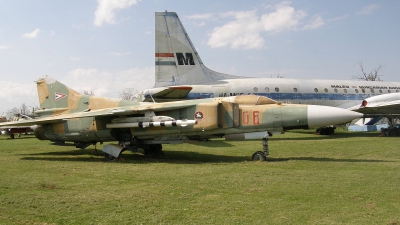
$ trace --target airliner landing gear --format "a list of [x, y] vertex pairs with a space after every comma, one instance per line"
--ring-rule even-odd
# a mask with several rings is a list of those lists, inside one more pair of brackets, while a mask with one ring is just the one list
[[267, 156], [269, 155], [269, 151], [268, 142], [269, 135], [267, 133], [266, 137], [265, 135], [262, 142], [263, 150], [265, 151], [259, 151], [255, 152], [252, 156], [252, 160], [255, 161], [266, 161]]
[[333, 135], [334, 133], [334, 129], [335, 131], [336, 127], [321, 127], [317, 129], [316, 128], [316, 133], [322, 135]]
[[389, 126], [388, 128], [381, 128], [381, 135], [387, 137], [395, 137], [400, 136], [400, 128], [396, 126], [398, 119], [397, 117], [393, 118], [388, 118], [388, 122]]

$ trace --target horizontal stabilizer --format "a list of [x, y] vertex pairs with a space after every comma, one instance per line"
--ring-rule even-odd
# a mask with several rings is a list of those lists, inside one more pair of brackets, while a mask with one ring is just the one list
[[359, 106], [356, 106], [349, 109], [355, 111], [362, 113], [366, 115], [385, 115], [383, 114], [390, 115], [399, 115], [400, 113], [400, 93], [392, 93], [388, 94], [385, 94], [371, 97], [364, 100], [362, 102]]
[[146, 92], [143, 94], [145, 103], [146, 102], [151, 102], [154, 100], [158, 101], [159, 100], [174, 100], [185, 99], [190, 91], [192, 90], [192, 87], [188, 86], [170, 86], [172, 87], [164, 88], [160, 88], [160, 91], [157, 92], [153, 94], [151, 93], [146, 93]]

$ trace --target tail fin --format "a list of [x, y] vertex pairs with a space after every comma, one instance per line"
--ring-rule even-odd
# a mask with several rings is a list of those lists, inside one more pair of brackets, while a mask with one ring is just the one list
[[101, 109], [135, 105], [139, 105], [140, 103], [127, 100], [115, 99], [93, 96], [88, 95], [84, 95], [70, 88], [54, 79], [49, 76], [45, 76], [37, 81], [36, 80], [39, 99], [40, 106], [41, 110], [36, 111], [36, 114], [44, 115], [59, 114], [67, 112], [70, 113], [94, 110]]
[[180, 20], [175, 12], [155, 12], [155, 64], [156, 68], [155, 73], [155, 87], [179, 85], [205, 84], [224, 79], [229, 79], [242, 78], [242, 77], [220, 73], [211, 70], [206, 67], [201, 60], [198, 53], [194, 47]]
[[39, 98], [40, 108], [43, 109], [57, 109], [55, 108], [64, 109], [74, 109], [78, 108], [78, 101], [84, 101], [85, 99], [89, 100], [89, 96], [85, 96], [61, 83], [51, 77], [47, 75], [37, 81], [36, 80], [37, 85], [37, 89]]

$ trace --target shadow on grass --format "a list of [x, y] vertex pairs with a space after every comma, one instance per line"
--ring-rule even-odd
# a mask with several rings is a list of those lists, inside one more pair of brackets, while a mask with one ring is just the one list
[[[209, 154], [187, 151], [166, 151], [164, 156], [155, 157], [153, 156], [146, 156], [140, 153], [130, 153], [122, 154], [123, 159], [121, 159], [112, 163], [129, 163], [136, 164], [157, 163], [180, 164], [190, 164], [213, 163], [234, 163], [251, 161], [251, 156], [237, 156], [219, 155]], [[72, 151], [65, 151], [51, 152], [36, 154], [25, 154], [25, 156], [29, 155], [29, 157], [22, 157], [21, 160], [56, 161], [87, 162], [100, 162], [105, 160], [101, 151], [96, 154], [91, 150], [74, 150]], [[301, 161], [324, 162], [347, 162], [362, 163], [369, 162], [367, 163], [376, 162], [391, 162], [393, 161], [379, 160], [353, 159], [324, 158], [308, 157], [294, 157], [278, 158], [268, 157], [266, 162], [268, 163], [292, 161]]]
[[292, 161], [304, 161], [323, 162], [352, 162], [356, 163], [369, 162], [369, 163], [374, 162], [395, 162], [393, 161], [381, 160], [377, 160], [357, 159], [344, 159], [330, 158], [322, 157], [324, 158], [306, 157], [298, 157], [278, 158], [274, 158], [270, 157], [272, 158], [267, 158], [267, 162], [273, 162]]
[[359, 137], [377, 138], [381, 138], [383, 137], [379, 137], [380, 133], [374, 132], [339, 132], [332, 135], [320, 135], [312, 132], [306, 131], [291, 131], [287, 133], [292, 133], [308, 135], [314, 135], [312, 136], [308, 136], [300, 137], [302, 136], [290, 137], [283, 137], [276, 138], [272, 137], [270, 140], [276, 141], [295, 140], [300, 140], [298, 141], [305, 140], [316, 140], [337, 139], [343, 139]]
[[71, 142], [65, 142], [67, 143], [59, 142], [51, 142], [50, 145], [59, 146], [75, 146], [75, 144]]
[[[7, 141], [11, 140], [14, 141], [18, 141], [20, 139], [36, 139], [36, 137], [34, 136], [28, 136], [22, 135], [24, 136], [19, 137], [16, 135], [15, 134], [15, 138], [12, 138], [8, 136], [10, 135], [6, 135], [9, 137], [3, 139], [1, 140], [5, 140]], [[6, 136], [5, 134], [4, 136]]]
[[[133, 153], [127, 152], [122, 154], [123, 160], [115, 161], [118, 163], [160, 163], [183, 164], [213, 163], [217, 162], [224, 163], [231, 163], [249, 161], [251, 157], [241, 156], [230, 156], [224, 155], [204, 154], [195, 152], [185, 151], [166, 151], [164, 156], [146, 156], [141, 153]], [[21, 160], [28, 160], [51, 161], [73, 161], [77, 162], [98, 161], [105, 161], [102, 151], [100, 149], [96, 155], [93, 150], [74, 150], [72, 151], [64, 151], [50, 152], [35, 154], [23, 154]]]
[[211, 140], [209, 141], [185, 141], [185, 143], [198, 146], [214, 148], [215, 147], [222, 148], [227, 147], [231, 147], [235, 146], [229, 143], [224, 140]]

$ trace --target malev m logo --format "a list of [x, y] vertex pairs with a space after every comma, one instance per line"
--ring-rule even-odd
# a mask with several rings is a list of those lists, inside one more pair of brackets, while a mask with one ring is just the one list
[[192, 53], [185, 53], [185, 57], [183, 54], [184, 53], [176, 53], [177, 61], [178, 61], [178, 65], [195, 65], [193, 58], [193, 57]]

